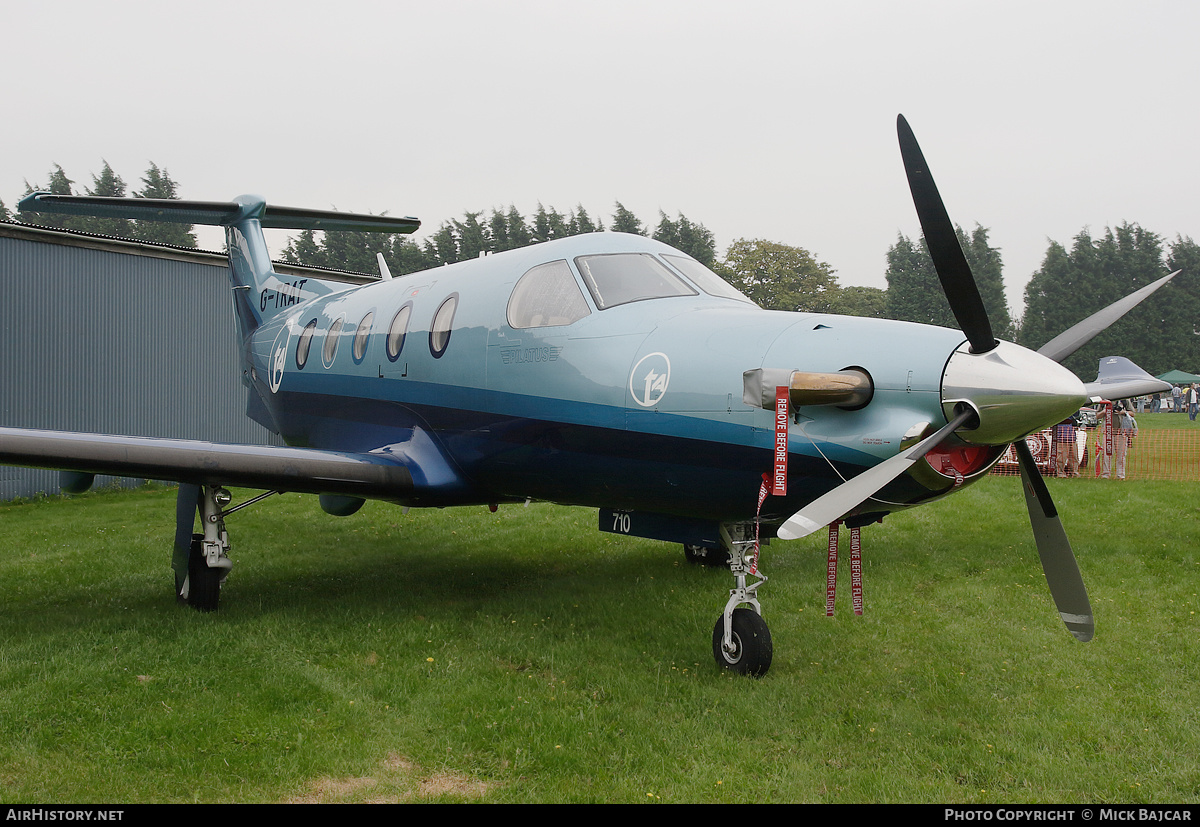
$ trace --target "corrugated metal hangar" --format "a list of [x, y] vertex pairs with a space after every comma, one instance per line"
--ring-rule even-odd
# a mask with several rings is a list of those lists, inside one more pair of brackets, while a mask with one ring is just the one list
[[[279, 444], [274, 435], [245, 416], [246, 391], [240, 380], [226, 257], [220, 253], [163, 246], [0, 221], [0, 426], [205, 440], [253, 444]], [[59, 472], [0, 466], [0, 500], [59, 492]], [[276, 263], [277, 272], [351, 281], [352, 275]], [[112, 484], [111, 478], [98, 477], [96, 485]]]

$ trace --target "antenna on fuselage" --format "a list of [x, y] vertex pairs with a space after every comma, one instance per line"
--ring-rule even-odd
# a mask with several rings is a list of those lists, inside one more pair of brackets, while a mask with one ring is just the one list
[[381, 280], [390, 280], [393, 278], [382, 253], [377, 253], [377, 261], [380, 273]]

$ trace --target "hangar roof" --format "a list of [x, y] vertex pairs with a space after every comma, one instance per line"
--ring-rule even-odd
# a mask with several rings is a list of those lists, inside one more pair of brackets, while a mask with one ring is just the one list
[[[228, 267], [227, 256], [222, 252], [139, 241], [59, 228], [50, 228], [8, 221], [0, 221], [0, 236], [24, 240], [134, 255]], [[377, 280], [379, 275], [366, 274], [273, 261], [275, 272], [286, 275], [299, 275], [358, 284], [367, 283]]]

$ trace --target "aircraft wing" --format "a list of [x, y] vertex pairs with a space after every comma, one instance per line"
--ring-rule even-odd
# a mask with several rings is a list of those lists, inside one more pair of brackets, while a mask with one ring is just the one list
[[365, 498], [402, 499], [422, 492], [414, 480], [414, 469], [423, 482], [429, 478], [428, 468], [421, 468], [408, 443], [393, 450], [365, 453], [348, 453], [302, 448], [242, 445], [189, 440], [136, 437], [15, 428], [0, 428], [0, 464], [68, 470], [87, 473], [174, 481], [199, 485], [223, 485], [303, 493], [338, 494]]

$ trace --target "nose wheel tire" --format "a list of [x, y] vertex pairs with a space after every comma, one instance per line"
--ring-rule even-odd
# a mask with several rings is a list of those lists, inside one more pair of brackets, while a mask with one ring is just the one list
[[731, 625], [733, 652], [726, 651], [723, 644], [724, 630], [724, 616], [718, 618], [713, 634], [713, 653], [718, 666], [740, 674], [760, 677], [766, 674], [772, 662], [773, 648], [771, 636], [765, 621], [753, 610], [746, 608], [735, 608], [732, 614]]

